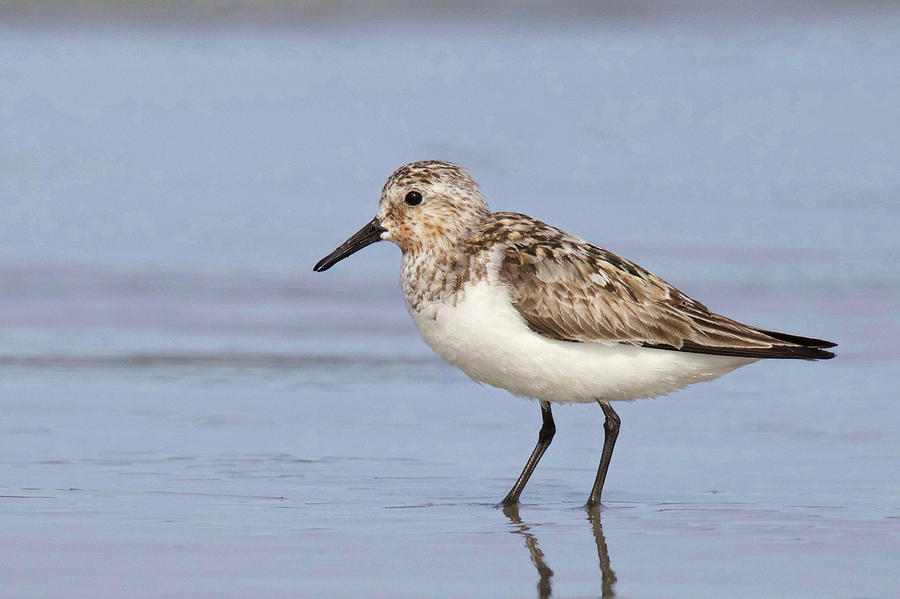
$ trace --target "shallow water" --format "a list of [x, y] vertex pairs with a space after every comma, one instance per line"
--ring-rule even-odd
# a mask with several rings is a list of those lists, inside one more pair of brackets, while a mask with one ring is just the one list
[[[376, 26], [357, 22], [274, 29], [7, 25], [0, 32], [0, 182], [4, 212], [0, 228], [0, 597], [92, 596], [567, 597], [892, 597], [900, 594], [900, 466], [895, 341], [900, 335], [900, 200], [900, 88], [897, 83], [898, 14], [881, 12], [756, 19], [718, 32], [714, 16], [581, 24], [472, 26], [454, 21], [427, 33], [415, 22]], [[514, 512], [496, 509], [533, 445], [540, 422], [538, 405], [474, 383], [430, 354], [407, 319], [396, 283], [398, 252], [375, 246], [323, 275], [309, 273], [312, 264], [371, 217], [382, 180], [395, 165], [424, 156], [452, 159], [470, 166], [494, 207], [529, 212], [633, 258], [715, 309], [756, 325], [840, 341], [836, 361], [761, 363], [666, 398], [616, 405], [623, 423], [599, 515], [582, 511], [602, 445], [602, 411], [589, 405], [556, 408], [558, 433]]]

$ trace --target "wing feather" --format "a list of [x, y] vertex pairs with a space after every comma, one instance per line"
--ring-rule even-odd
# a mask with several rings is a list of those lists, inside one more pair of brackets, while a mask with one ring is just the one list
[[[542, 335], [564, 341], [619, 343], [690, 352], [751, 357], [825, 359], [835, 355], [820, 348], [835, 346], [831, 342], [762, 330], [714, 313], [660, 278], [634, 263], [527, 216], [511, 213], [496, 213], [497, 219], [492, 241], [501, 243], [504, 249], [497, 276], [510, 290], [513, 305], [531, 328]], [[509, 232], [511, 220], [526, 234], [502, 235]]]

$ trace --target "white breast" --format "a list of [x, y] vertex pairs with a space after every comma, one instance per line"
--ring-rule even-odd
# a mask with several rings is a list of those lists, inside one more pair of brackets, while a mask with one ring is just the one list
[[621, 344], [581, 343], [553, 340], [532, 331], [511, 304], [505, 286], [481, 280], [467, 285], [456, 304], [437, 302], [425, 304], [420, 311], [410, 308], [410, 314], [423, 339], [436, 353], [475, 380], [505, 389], [515, 394], [555, 402], [590, 402], [597, 399], [628, 400], [662, 395], [694, 383], [713, 379], [757, 360], [737, 357], [718, 356], [645, 348]]

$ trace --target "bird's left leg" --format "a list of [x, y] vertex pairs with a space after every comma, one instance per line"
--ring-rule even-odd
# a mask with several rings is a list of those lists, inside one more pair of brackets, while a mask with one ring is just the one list
[[604, 425], [605, 434], [604, 443], [601, 459], [594, 484], [586, 506], [590, 508], [600, 504], [602, 491], [621, 422], [619, 417], [607, 400], [597, 400], [604, 412], [606, 418]]

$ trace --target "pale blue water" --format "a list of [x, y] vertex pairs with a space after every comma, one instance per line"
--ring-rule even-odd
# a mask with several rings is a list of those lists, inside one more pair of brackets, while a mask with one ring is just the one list
[[[320, 596], [339, 597], [587, 597], [613, 593], [621, 597], [893, 597], [900, 594], [900, 440], [896, 391], [900, 318], [900, 169], [900, 11], [845, 6], [744, 19], [715, 13], [574, 22], [338, 21], [307, 26], [194, 28], [4, 24], [0, 34], [0, 597]], [[397, 284], [399, 251], [375, 245], [323, 275], [312, 274], [311, 265], [373, 216], [382, 181], [399, 163], [422, 158], [444, 158], [469, 166], [495, 209], [525, 211], [630, 257], [717, 310], [760, 326], [839, 341], [838, 359], [825, 363], [765, 362], [666, 398], [617, 406], [623, 422], [599, 520], [582, 511], [602, 445], [602, 412], [587, 406], [556, 409], [558, 434], [527, 488], [518, 515], [496, 509], [534, 443], [540, 423], [537, 405], [476, 385], [432, 355], [408, 321]]]

